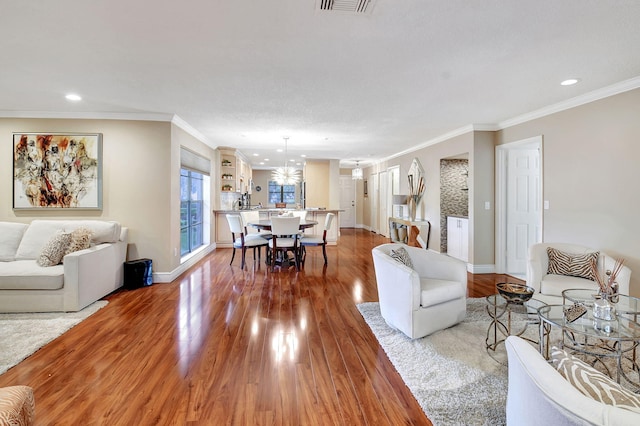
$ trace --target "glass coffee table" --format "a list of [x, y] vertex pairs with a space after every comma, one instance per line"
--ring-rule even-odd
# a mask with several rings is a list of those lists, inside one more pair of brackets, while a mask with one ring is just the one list
[[[616, 312], [625, 316], [627, 316], [634, 321], [637, 322], [640, 317], [640, 298], [620, 294], [616, 296], [618, 301], [614, 305]], [[598, 291], [591, 289], [570, 289], [562, 291], [563, 304], [576, 303], [582, 303], [588, 308], [592, 308]]]
[[575, 354], [583, 355], [584, 360], [594, 366], [599, 365], [613, 379], [620, 383], [622, 378], [636, 391], [640, 390], [640, 370], [636, 357], [636, 350], [640, 342], [640, 325], [625, 315], [618, 315], [615, 321], [604, 321], [594, 317], [592, 307], [587, 307], [587, 312], [581, 317], [571, 323], [565, 318], [564, 311], [570, 304], [565, 305], [548, 305], [540, 307], [538, 311], [540, 322], [540, 353], [549, 360], [550, 344], [550, 334], [555, 326], [561, 333], [559, 344]]
[[494, 294], [486, 297], [487, 305], [486, 309], [491, 319], [487, 332], [485, 341], [487, 353], [495, 360], [506, 365], [506, 358], [503, 356], [497, 356], [497, 349], [500, 345], [504, 345], [506, 338], [511, 335], [518, 336], [535, 344], [540, 344], [536, 339], [537, 334], [530, 336], [524, 334], [530, 324], [539, 325], [538, 314], [538, 308], [547, 305], [543, 302], [533, 298], [523, 303], [514, 303], [507, 300], [499, 294]]

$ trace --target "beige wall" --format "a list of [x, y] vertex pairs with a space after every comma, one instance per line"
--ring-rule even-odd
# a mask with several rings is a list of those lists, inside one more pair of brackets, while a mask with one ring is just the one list
[[543, 135], [543, 161], [544, 199], [549, 201], [549, 209], [544, 211], [543, 240], [547, 242], [570, 242], [600, 249], [614, 256], [623, 256], [632, 271], [631, 282], [631, 294], [640, 297], [640, 222], [636, 219], [640, 208], [640, 191], [637, 187], [640, 159], [640, 89], [634, 90], [521, 124], [497, 132], [496, 144], [512, 142], [539, 135]]
[[208, 146], [174, 124], [171, 124], [171, 145], [170, 187], [170, 194], [169, 225], [168, 229], [170, 236], [168, 243], [168, 268], [161, 271], [172, 271], [180, 265], [180, 171], [181, 164], [180, 159], [180, 148], [183, 147], [205, 158], [210, 160], [210, 187], [209, 194], [210, 204], [204, 207], [204, 214], [209, 216], [210, 223], [209, 242], [215, 242], [215, 229], [212, 211], [216, 206], [219, 196], [220, 176], [219, 157], [218, 151]]
[[[194, 151], [206, 154], [205, 146], [168, 122], [104, 120], [34, 119], [1, 118], [0, 123], [0, 144], [4, 153], [0, 159], [0, 220], [7, 221], [29, 222], [36, 218], [87, 218], [119, 221], [129, 229], [128, 259], [145, 257], [153, 259], [155, 272], [167, 273], [179, 266], [179, 256], [174, 256], [174, 248], [179, 247], [179, 144], [183, 143]], [[103, 133], [103, 209], [99, 211], [59, 210], [31, 211], [13, 211], [12, 206], [12, 132], [36, 132]]]
[[[268, 183], [270, 179], [272, 171], [268, 170], [256, 170], [254, 169], [252, 173], [253, 175], [254, 188], [251, 195], [251, 202], [254, 206], [261, 202], [265, 208], [268, 207]], [[261, 186], [261, 191], [256, 191], [255, 187]]]
[[[305, 166], [304, 173], [304, 177], [306, 184], [306, 206], [309, 208], [320, 207], [333, 208], [331, 204], [331, 199], [330, 184], [331, 180], [330, 173], [331, 169], [329, 160], [307, 160]], [[339, 171], [337, 171], [336, 175], [339, 180]]]

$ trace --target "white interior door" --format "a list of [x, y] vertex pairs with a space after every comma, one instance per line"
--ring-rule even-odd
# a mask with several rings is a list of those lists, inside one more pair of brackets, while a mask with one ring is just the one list
[[383, 171], [379, 173], [378, 182], [379, 180], [379, 233], [387, 238], [389, 236], [388, 223], [388, 216], [389, 218], [388, 209], [389, 203], [391, 198], [389, 194], [389, 188], [387, 176], [387, 172]]
[[379, 220], [378, 211], [379, 200], [378, 187], [378, 174], [374, 172], [371, 176], [369, 184], [369, 195], [371, 211], [371, 225], [372, 231], [377, 233], [379, 232], [379, 228], [378, 224]]
[[356, 223], [356, 216], [355, 197], [356, 195], [354, 182], [351, 176], [340, 176], [340, 209], [345, 211], [340, 213], [340, 227], [349, 227], [347, 228], [355, 227]]
[[508, 150], [507, 156], [506, 179], [506, 253], [505, 272], [511, 275], [524, 277], [526, 273], [528, 250], [529, 246], [540, 241], [542, 236], [541, 183], [540, 149], [536, 147], [524, 146]]

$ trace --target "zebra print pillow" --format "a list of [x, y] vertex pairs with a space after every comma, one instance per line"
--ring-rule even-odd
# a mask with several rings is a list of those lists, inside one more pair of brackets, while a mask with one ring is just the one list
[[403, 264], [412, 269], [413, 269], [413, 264], [408, 252], [407, 251], [404, 247], [399, 247], [399, 248], [395, 250], [391, 250], [390, 256], [397, 261]]
[[596, 280], [596, 268], [599, 252], [588, 253], [584, 254], [574, 254], [566, 253], [551, 247], [547, 247], [547, 252], [549, 260], [549, 264], [547, 274], [552, 274], [579, 277], [594, 281]]
[[604, 374], [561, 349], [552, 347], [551, 358], [553, 364], [560, 374], [584, 395], [602, 403], [615, 406], [640, 413], [640, 396], [624, 388]]
[[34, 424], [35, 416], [35, 403], [33, 389], [27, 386], [19, 385], [0, 388], [0, 425], [24, 426]]

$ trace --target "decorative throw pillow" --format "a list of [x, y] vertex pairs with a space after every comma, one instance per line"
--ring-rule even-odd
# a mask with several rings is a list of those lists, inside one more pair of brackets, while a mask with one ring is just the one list
[[65, 252], [63, 257], [70, 253], [88, 248], [89, 248], [91, 243], [91, 238], [94, 232], [87, 228], [81, 227], [71, 232], [71, 237], [70, 242]]
[[61, 262], [66, 250], [70, 243], [71, 239], [71, 234], [69, 233], [58, 232], [52, 236], [48, 242], [42, 248], [37, 260], [37, 264], [44, 267], [53, 266], [61, 263]]
[[640, 396], [623, 387], [607, 376], [563, 350], [553, 347], [551, 354], [552, 363], [562, 376], [583, 394], [597, 401], [629, 410], [640, 413]]
[[390, 256], [397, 261], [403, 264], [412, 269], [413, 269], [413, 264], [408, 252], [407, 251], [404, 247], [399, 247], [398, 249], [392, 250], [391, 251]]
[[590, 280], [595, 281], [597, 272], [596, 268], [599, 252], [588, 253], [584, 254], [574, 254], [566, 253], [551, 247], [547, 247], [547, 252], [549, 260], [549, 264], [547, 273], [552, 274], [578, 277]]

